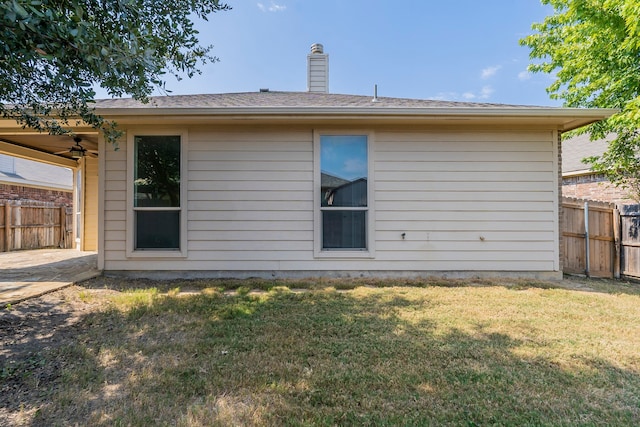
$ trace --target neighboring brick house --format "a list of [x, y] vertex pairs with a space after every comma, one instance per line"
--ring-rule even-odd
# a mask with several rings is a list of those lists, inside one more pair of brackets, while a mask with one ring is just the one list
[[73, 173], [70, 169], [0, 154], [0, 200], [29, 200], [53, 203], [58, 206], [73, 206]]
[[604, 174], [593, 172], [587, 164], [583, 163], [582, 159], [592, 156], [601, 155], [607, 148], [609, 139], [603, 139], [591, 141], [589, 134], [584, 134], [562, 141], [562, 196], [590, 200], [618, 203], [622, 202], [627, 203], [633, 202], [626, 190], [618, 188], [611, 184]]

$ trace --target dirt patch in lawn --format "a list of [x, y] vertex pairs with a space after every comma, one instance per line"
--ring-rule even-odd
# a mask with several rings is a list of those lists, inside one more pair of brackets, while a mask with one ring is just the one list
[[[61, 358], [51, 359], [44, 355], [65, 347], [77, 339], [81, 321], [88, 314], [99, 311], [106, 303], [105, 299], [93, 297], [82, 287], [72, 286], [42, 296], [4, 307], [0, 312], [0, 419], [4, 419], [10, 425], [21, 425], [35, 415], [24, 409], [24, 402], [44, 401], [68, 361]], [[91, 293], [117, 293], [116, 290], [91, 290]]]

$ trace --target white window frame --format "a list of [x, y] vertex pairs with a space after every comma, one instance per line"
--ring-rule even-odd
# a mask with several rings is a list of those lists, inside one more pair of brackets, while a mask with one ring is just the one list
[[[127, 183], [126, 248], [126, 257], [131, 258], [184, 258], [188, 256], [187, 246], [188, 242], [187, 235], [187, 159], [188, 133], [186, 129], [164, 128], [136, 128], [127, 130]], [[153, 249], [135, 250], [135, 210], [134, 204], [135, 140], [135, 136], [180, 136], [180, 208], [143, 208], [147, 210], [156, 210], [160, 211], [175, 210], [180, 211], [180, 244], [178, 249]]]
[[[369, 130], [321, 130], [314, 130], [313, 136], [314, 162], [314, 191], [313, 198], [314, 220], [314, 258], [337, 258], [341, 259], [358, 258], [375, 258], [375, 215], [374, 186], [374, 132]], [[321, 164], [320, 142], [321, 136], [339, 136], [354, 135], [367, 137], [367, 209], [342, 207], [338, 210], [366, 210], [366, 250], [348, 250], [332, 249], [328, 250], [322, 248], [322, 228], [321, 183]]]

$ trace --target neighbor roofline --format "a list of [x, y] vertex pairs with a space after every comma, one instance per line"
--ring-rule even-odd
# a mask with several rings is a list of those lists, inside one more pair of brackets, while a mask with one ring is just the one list
[[56, 183], [49, 183], [40, 181], [28, 180], [21, 179], [8, 177], [0, 177], [0, 184], [40, 189], [57, 191], [68, 192], [73, 192], [73, 185], [68, 185]]
[[565, 172], [562, 173], [562, 177], [565, 178], [576, 177], [590, 175], [595, 175], [604, 174], [601, 172], [594, 171], [590, 169], [582, 169], [584, 170], [580, 170]]

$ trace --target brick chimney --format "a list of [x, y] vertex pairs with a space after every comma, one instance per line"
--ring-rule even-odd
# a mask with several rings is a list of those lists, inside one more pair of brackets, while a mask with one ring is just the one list
[[311, 52], [308, 56], [308, 91], [316, 93], [328, 93], [329, 80], [328, 71], [328, 54], [324, 54], [322, 44], [316, 43], [311, 46]]

